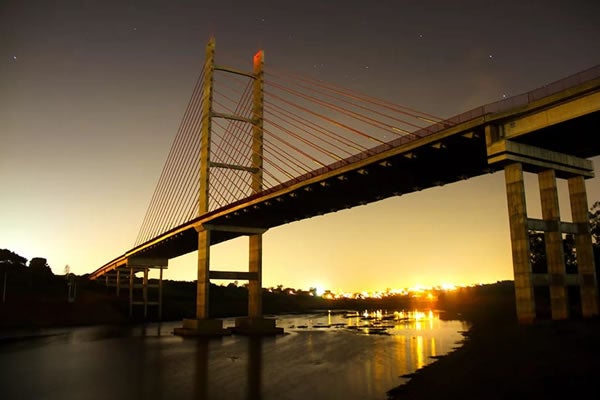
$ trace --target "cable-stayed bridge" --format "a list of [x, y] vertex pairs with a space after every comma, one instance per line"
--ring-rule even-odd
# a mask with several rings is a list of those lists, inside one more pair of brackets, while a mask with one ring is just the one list
[[[144, 307], [148, 307], [147, 285], [148, 267], [165, 268], [169, 259], [198, 250], [197, 318], [185, 321], [180, 333], [214, 333], [220, 331], [219, 322], [208, 318], [208, 289], [212, 278], [249, 280], [249, 318], [239, 320], [239, 330], [272, 332], [275, 324], [263, 319], [260, 294], [262, 270], [262, 233], [276, 226], [500, 170], [505, 170], [518, 314], [522, 322], [535, 319], [534, 286], [549, 286], [553, 318], [568, 318], [567, 285], [580, 287], [582, 315], [598, 315], [598, 301], [584, 180], [593, 176], [593, 164], [586, 159], [600, 154], [597, 127], [600, 121], [600, 65], [524, 94], [481, 106], [446, 120], [341, 87], [289, 73], [264, 69], [264, 53], [255, 54], [253, 71], [242, 71], [215, 64], [215, 43], [212, 39], [207, 46], [205, 63], [197, 81], [133, 248], [92, 272], [90, 279], [113, 275], [119, 290], [122, 272], [129, 280], [130, 308], [133, 302], [134, 273], [144, 271]], [[210, 246], [243, 235], [250, 237], [249, 271], [210, 271]], [[544, 231], [549, 273], [533, 274], [529, 264], [528, 230]], [[523, 171], [539, 174], [543, 220], [526, 217]], [[562, 234], [576, 235], [578, 275], [566, 275], [562, 253]], [[560, 222], [556, 179], [568, 179], [573, 223]]]

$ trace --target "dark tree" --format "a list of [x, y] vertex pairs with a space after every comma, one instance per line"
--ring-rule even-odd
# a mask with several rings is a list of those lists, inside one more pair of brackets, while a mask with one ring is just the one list
[[530, 258], [531, 267], [533, 273], [547, 273], [547, 266], [544, 234], [541, 232], [530, 231], [529, 234]]
[[7, 249], [0, 249], [0, 264], [18, 266], [25, 266], [27, 262], [27, 259]]
[[596, 274], [596, 279], [600, 288], [600, 201], [596, 201], [592, 206], [589, 213], [590, 225], [591, 233], [592, 237], [595, 262]]
[[31, 259], [29, 264], [29, 268], [35, 280], [40, 281], [37, 283], [48, 283], [45, 281], [54, 275], [50, 267], [47, 262], [46, 258], [36, 257]]
[[[547, 273], [547, 265], [544, 232], [529, 231], [530, 259], [533, 273]], [[594, 203], [589, 212], [590, 225], [592, 238], [594, 247], [597, 275], [600, 271], [600, 201]], [[577, 273], [577, 265], [575, 243], [575, 239], [573, 234], [567, 234], [563, 240], [563, 248], [565, 260], [565, 265], [567, 273]]]
[[596, 201], [592, 206], [589, 213], [590, 225], [592, 238], [594, 246], [596, 249], [600, 247], [600, 201]]
[[33, 270], [42, 270], [46, 268], [50, 268], [48, 264], [47, 263], [47, 258], [35, 257], [33, 258], [32, 258], [29, 264], [29, 267]]

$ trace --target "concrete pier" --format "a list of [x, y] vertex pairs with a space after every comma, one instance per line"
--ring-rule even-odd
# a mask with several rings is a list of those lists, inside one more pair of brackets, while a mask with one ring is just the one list
[[512, 250], [517, 314], [519, 321], [527, 323], [532, 322], [535, 317], [535, 307], [531, 272], [530, 257], [525, 191], [522, 166], [519, 162], [505, 166], [505, 176], [507, 195], [510, 231]]
[[599, 315], [598, 304], [598, 292], [592, 242], [590, 231], [587, 195], [584, 178], [581, 176], [576, 176], [568, 179], [568, 183], [572, 216], [573, 222], [577, 228], [575, 236], [575, 241], [582, 306], [582, 313], [584, 317], [593, 317]]
[[[534, 287], [540, 286], [549, 288], [551, 318], [555, 320], [568, 319], [570, 310], [569, 287], [573, 286], [579, 289], [581, 296], [581, 314], [585, 317], [598, 316], [598, 295], [589, 222], [585, 179], [594, 176], [591, 161], [579, 157], [521, 143], [506, 140], [506, 129], [489, 126], [486, 130], [486, 142], [489, 164], [504, 166], [512, 249], [517, 309], [517, 316], [520, 322], [531, 322], [538, 317], [536, 313], [536, 299], [534, 295]], [[523, 175], [524, 171], [537, 174], [539, 185], [542, 215], [542, 220], [528, 218], [525, 197], [525, 191]], [[533, 273], [530, 259], [529, 232], [543, 232], [544, 236], [547, 265], [546, 273]], [[568, 179], [569, 192], [573, 222], [563, 222], [560, 218], [560, 211], [557, 178]], [[565, 262], [563, 234], [573, 234], [575, 238], [578, 275], [567, 274]]]
[[560, 228], [560, 215], [556, 175], [554, 170], [547, 170], [538, 174], [539, 185], [542, 213], [542, 217], [546, 224], [546, 229], [544, 233], [547, 267], [550, 280], [549, 285], [552, 319], [568, 319], [568, 304], [566, 282], [566, 273], [562, 234]]

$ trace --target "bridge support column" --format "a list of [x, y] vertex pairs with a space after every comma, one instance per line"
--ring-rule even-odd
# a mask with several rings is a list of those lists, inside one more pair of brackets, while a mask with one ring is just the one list
[[587, 196], [585, 182], [583, 176], [576, 176], [568, 179], [568, 183], [572, 215], [572, 219], [577, 228], [577, 232], [575, 235], [575, 242], [582, 308], [582, 315], [585, 317], [591, 317], [599, 315], [598, 304], [598, 293], [591, 236], [590, 231]]
[[197, 286], [196, 295], [196, 319], [184, 319], [182, 328], [174, 328], [174, 334], [184, 336], [222, 336], [230, 334], [229, 330], [223, 329], [223, 320], [209, 318], [209, 300], [210, 278], [210, 250], [211, 230], [200, 228], [198, 232]]
[[143, 270], [142, 292], [144, 313], [144, 319], [146, 319], [148, 314], [148, 269], [146, 266]]
[[256, 278], [249, 280], [248, 293], [248, 316], [251, 318], [262, 318], [262, 238], [262, 234], [257, 235], [249, 236], [249, 273], [256, 273]]
[[163, 268], [160, 268], [159, 276], [158, 297], [158, 317], [159, 321], [162, 321], [162, 312], [163, 292]]
[[539, 173], [538, 177], [542, 210], [542, 217], [546, 224], [546, 228], [544, 234], [547, 266], [549, 277], [549, 287], [552, 319], [558, 320], [568, 318], [568, 305], [566, 283], [566, 274], [562, 235], [560, 227], [560, 218], [558, 194], [555, 171], [551, 169]]
[[132, 317], [133, 315], [133, 296], [134, 276], [134, 271], [133, 267], [130, 267], [129, 270], [129, 316]]
[[[536, 316], [536, 297], [533, 290], [534, 286], [548, 287], [550, 294], [551, 319], [566, 319], [573, 310], [570, 306], [569, 289], [578, 286], [581, 297], [581, 314], [585, 317], [598, 315], [598, 295], [588, 215], [585, 180], [594, 176], [594, 168], [590, 160], [506, 139], [506, 129], [513, 128], [509, 123], [500, 126], [486, 125], [486, 142], [488, 158], [488, 164], [504, 167], [505, 173], [508, 203], [518, 319], [522, 322], [532, 321]], [[524, 189], [523, 170], [538, 174], [543, 220], [527, 218]], [[537, 271], [533, 273], [530, 260], [529, 231], [544, 232], [545, 250], [548, 271]], [[561, 222], [560, 217], [556, 178], [568, 179], [573, 222]], [[563, 233], [575, 235], [578, 275], [567, 274], [563, 242]]]
[[[116, 270], [117, 282], [120, 282], [121, 277], [126, 274], [121, 274], [121, 272], [128, 272], [129, 299], [129, 316], [133, 318], [134, 312], [134, 306], [141, 306], [144, 319], [148, 318], [149, 307], [153, 306], [157, 306], [157, 316], [160, 321], [162, 318], [162, 285], [163, 269], [168, 268], [168, 259], [164, 258], [151, 258], [133, 257], [127, 259], [124, 265], [119, 266]], [[159, 279], [157, 283], [151, 282], [149, 279], [150, 269], [156, 269], [157, 267], [160, 271]], [[136, 273], [143, 273], [141, 280], [136, 283]], [[156, 298], [150, 291], [158, 290]]]
[[196, 305], [196, 319], [201, 320], [208, 319], [209, 315], [209, 295], [210, 281], [209, 277], [210, 255], [210, 230], [201, 230], [198, 234], [198, 248], [197, 271], [197, 282]]
[[258, 234], [249, 235], [249, 271], [248, 300], [248, 317], [235, 319], [235, 327], [231, 330], [235, 333], [245, 335], [274, 335], [283, 333], [283, 328], [276, 327], [276, 320], [272, 318], [264, 318], [262, 312], [262, 233]]
[[514, 275], [517, 315], [520, 322], [530, 323], [535, 319], [535, 307], [532, 280], [526, 206], [525, 193], [522, 164], [520, 163], [514, 163], [505, 166], [505, 176], [507, 195], [509, 219], [511, 241]]

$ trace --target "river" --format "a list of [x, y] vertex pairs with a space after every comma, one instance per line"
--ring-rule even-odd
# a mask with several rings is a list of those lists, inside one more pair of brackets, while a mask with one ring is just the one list
[[[411, 373], [457, 347], [463, 338], [461, 332], [469, 328], [464, 322], [441, 320], [437, 312], [374, 312], [354, 316], [350, 313], [334, 313], [325, 311], [309, 314], [276, 316], [278, 326], [285, 328], [285, 334], [274, 337], [256, 338], [235, 335], [211, 339], [183, 338], [172, 334], [173, 328], [180, 326], [180, 322], [128, 326], [99, 326], [14, 332], [4, 333], [0, 345], [0, 396], [1, 400], [24, 399], [48, 400], [87, 399], [244, 399], [248, 400], [323, 399], [385, 400], [387, 391], [407, 381], [402, 375]], [[224, 327], [233, 326], [233, 319], [224, 319]]]

